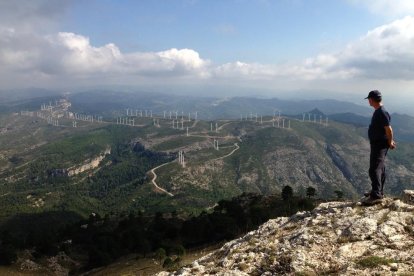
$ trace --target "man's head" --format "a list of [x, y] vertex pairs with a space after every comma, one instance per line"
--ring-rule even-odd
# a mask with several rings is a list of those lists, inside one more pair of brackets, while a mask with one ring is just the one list
[[380, 91], [376, 90], [371, 90], [368, 95], [365, 99], [368, 99], [369, 103], [369, 105], [373, 107], [374, 109], [378, 109], [382, 104], [381, 102], [382, 100], [382, 96]]
[[371, 90], [373, 91], [370, 91], [368, 95], [365, 99], [368, 99], [370, 102], [373, 101], [377, 103], [380, 103], [382, 100], [382, 95], [380, 91], [376, 90]]

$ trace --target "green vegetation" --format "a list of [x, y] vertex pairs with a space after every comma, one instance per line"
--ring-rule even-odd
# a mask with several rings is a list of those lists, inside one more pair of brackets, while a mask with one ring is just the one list
[[291, 200], [291, 199], [293, 196], [293, 189], [289, 186], [288, 185], [286, 186], [282, 189], [282, 197], [284, 201], [286, 201]]
[[15, 258], [17, 250], [28, 248], [34, 248], [36, 257], [51, 256], [62, 250], [68, 255], [75, 259], [79, 258], [89, 260], [81, 269], [88, 269], [109, 264], [121, 256], [134, 253], [144, 257], [148, 255], [154, 255], [168, 269], [178, 268], [181, 258], [187, 250], [236, 238], [246, 232], [251, 230], [271, 218], [293, 214], [300, 210], [312, 210], [315, 205], [314, 201], [293, 196], [288, 205], [281, 199], [279, 195], [263, 196], [256, 194], [242, 194], [241, 196], [228, 200], [222, 200], [212, 209], [197, 216], [182, 218], [176, 212], [164, 213], [157, 212], [154, 216], [146, 216], [141, 212], [132, 212], [127, 215], [107, 216], [102, 217], [97, 213], [91, 214], [87, 219], [81, 218], [74, 213], [67, 212], [44, 213], [37, 215], [28, 215], [17, 217], [9, 221], [1, 227], [0, 239], [5, 246], [0, 253], [8, 263], [12, 262]]
[[313, 187], [308, 187], [306, 190], [306, 194], [308, 198], [315, 197], [316, 193], [316, 189]]
[[[169, 120], [160, 120], [161, 127], [153, 126], [150, 118], [136, 118], [137, 127], [79, 122], [78, 128], [48, 126], [42, 119], [17, 116], [0, 116], [0, 123], [4, 131], [0, 137], [0, 239], [1, 245], [0, 258], [4, 263], [13, 262], [18, 251], [25, 248], [34, 248], [39, 256], [52, 255], [61, 250], [74, 257], [81, 256], [87, 260], [84, 269], [104, 265], [126, 254], [133, 253], [145, 256], [157, 253], [157, 259], [168, 268], [176, 268], [180, 263], [180, 256], [190, 249], [235, 238], [256, 227], [270, 218], [289, 215], [299, 210], [311, 210], [316, 199], [351, 197], [366, 189], [368, 151], [365, 130], [354, 126], [333, 122], [328, 126], [291, 119], [291, 129], [279, 128], [250, 121], [219, 121], [220, 133], [210, 132], [210, 121], [199, 121], [190, 131], [194, 136], [185, 136], [185, 132], [171, 128]], [[389, 153], [389, 160], [394, 168], [412, 170], [413, 144], [399, 143], [398, 150]], [[408, 172], [402, 176], [392, 174], [387, 189], [393, 193], [411, 185], [412, 178]], [[99, 156], [107, 149], [111, 150], [96, 167], [69, 177], [67, 173], [68, 168], [78, 167]], [[153, 188], [150, 170], [164, 163], [169, 163], [156, 170], [158, 185], [175, 195], [172, 197]], [[185, 149], [186, 168], [182, 167], [175, 161], [178, 149]], [[220, 136], [220, 150], [213, 149], [213, 138]], [[240, 147], [233, 155], [223, 158], [235, 149], [235, 142]], [[73, 240], [72, 245], [62, 244], [66, 240]], [[107, 112], [109, 121], [114, 113]], [[9, 130], [6, 125], [14, 125]]]
[[[18, 116], [2, 116], [0, 122], [5, 125], [11, 120], [21, 128], [14, 133], [5, 133], [0, 139], [13, 149], [7, 159], [0, 160], [4, 166], [0, 176], [0, 217], [4, 218], [14, 214], [62, 210], [73, 211], [85, 216], [92, 212], [107, 213], [125, 213], [135, 210], [153, 214], [159, 211], [175, 210], [180, 213], [195, 214], [223, 199], [231, 198], [245, 192], [269, 194], [281, 192], [282, 187], [287, 185], [303, 196], [324, 198], [336, 196], [338, 199], [354, 195], [356, 189], [365, 190], [366, 169], [360, 160], [367, 153], [361, 153], [355, 145], [360, 146], [362, 138], [357, 127], [330, 121], [330, 127], [291, 119], [291, 129], [284, 129], [249, 121], [221, 121], [218, 125], [223, 126], [218, 136], [231, 135], [220, 140], [220, 151], [215, 150], [209, 146], [207, 137], [187, 136], [182, 132], [168, 127], [169, 120], [160, 120], [161, 128], [152, 125], [149, 118], [137, 118], [136, 122], [141, 127], [85, 123], [79, 128], [60, 128], [48, 126], [42, 121], [34, 122], [33, 118]], [[176, 148], [185, 148], [187, 165], [184, 170], [174, 162], [157, 170], [157, 183], [163, 188], [173, 193], [174, 198], [154, 193], [151, 182], [152, 175], [147, 173], [150, 169], [174, 159]], [[112, 153], [105, 157], [97, 168], [69, 177], [65, 176], [65, 169], [80, 165], [100, 155], [109, 147]], [[390, 160], [398, 164], [404, 164], [408, 170], [412, 158], [410, 144], [402, 144], [402, 151], [389, 152]], [[407, 175], [396, 179], [386, 188], [396, 193], [412, 183]], [[199, 121], [190, 131], [195, 135], [206, 136], [210, 129], [210, 121]], [[148, 141], [152, 150], [136, 147], [138, 141]], [[233, 151], [235, 142], [241, 147], [231, 156], [214, 161]], [[168, 155], [155, 151], [171, 151]], [[25, 144], [24, 150], [17, 140]], [[28, 141], [37, 144], [34, 148]]]
[[364, 268], [373, 268], [377, 267], [381, 265], [388, 265], [388, 264], [396, 262], [395, 260], [390, 259], [382, 257], [376, 256], [368, 256], [356, 261], [356, 263], [360, 266]]
[[[3, 183], [0, 187], [0, 203], [1, 211], [0, 216], [7, 217], [14, 214], [51, 211], [56, 210], [74, 211], [85, 216], [95, 211], [104, 213], [119, 212], [133, 208], [132, 204], [123, 204], [130, 194], [137, 193], [147, 181], [146, 173], [153, 167], [171, 160], [172, 156], [166, 154], [149, 151], [137, 143], [131, 143], [132, 138], [142, 135], [143, 130], [136, 128], [130, 128], [123, 126], [105, 126], [100, 128], [88, 130], [82, 133], [75, 133], [65, 138], [42, 146], [31, 151], [30, 157], [33, 161], [22, 166], [18, 164], [15, 171], [10, 170], [3, 173]], [[102, 154], [109, 147], [112, 152], [100, 163], [105, 164], [91, 174], [87, 172], [71, 177], [63, 175], [56, 175], [55, 172], [74, 166], [78, 166], [89, 160]], [[11, 176], [15, 179], [17, 174], [21, 176], [17, 179], [8, 183], [4, 180]], [[18, 162], [20, 156], [16, 154], [12, 161]]]
[[344, 195], [344, 193], [340, 190], [335, 190], [334, 192], [336, 195], [338, 200], [342, 199]]

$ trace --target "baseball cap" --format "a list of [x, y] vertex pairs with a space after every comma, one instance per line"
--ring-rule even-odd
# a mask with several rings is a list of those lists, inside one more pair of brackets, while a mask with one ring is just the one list
[[370, 91], [368, 95], [365, 99], [371, 98], [378, 99], [382, 98], [382, 96], [381, 92], [377, 90], [372, 90], [374, 91]]

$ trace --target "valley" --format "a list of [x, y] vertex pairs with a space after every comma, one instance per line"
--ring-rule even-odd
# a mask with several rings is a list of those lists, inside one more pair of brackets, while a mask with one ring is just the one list
[[[369, 188], [368, 167], [369, 144], [366, 138], [366, 126], [352, 122], [335, 121], [316, 109], [296, 115], [275, 111], [265, 115], [247, 111], [238, 118], [224, 118], [206, 119], [201, 112], [144, 109], [110, 108], [93, 113], [80, 108], [67, 98], [64, 111], [57, 104], [51, 109], [41, 104], [38, 109], [5, 113], [0, 115], [0, 211], [0, 227], [3, 233], [12, 232], [12, 237], [24, 241], [17, 248], [25, 248], [36, 245], [36, 252], [55, 254], [57, 245], [74, 259], [90, 257], [87, 264], [93, 267], [104, 265], [127, 253], [140, 252], [139, 262], [148, 254], [163, 246], [172, 252], [183, 245], [187, 248], [221, 242], [227, 238], [233, 238], [269, 218], [282, 214], [290, 214], [296, 210], [312, 208], [312, 200], [321, 201], [342, 198], [355, 200]], [[397, 150], [389, 153], [387, 164], [389, 175], [385, 189], [388, 196], [398, 196], [402, 190], [412, 188], [414, 181], [413, 143], [401, 141]], [[204, 233], [200, 237], [182, 236], [198, 222], [213, 224], [217, 237], [211, 237]], [[107, 242], [123, 243], [132, 238], [135, 247], [110, 251]], [[292, 187], [294, 202], [288, 204], [279, 197], [285, 187]], [[63, 238], [76, 237], [76, 245], [67, 246], [61, 242]], [[44, 242], [45, 232], [56, 238], [48, 239], [47, 246], [38, 248]], [[89, 269], [81, 265], [65, 269], [75, 271]], [[247, 212], [252, 217], [244, 221], [237, 216]], [[307, 193], [309, 187], [316, 190], [311, 199]], [[87, 237], [93, 232], [96, 236], [91, 244]], [[161, 231], [160, 223], [172, 232]], [[89, 226], [93, 227], [86, 232], [78, 229]], [[142, 228], [135, 228], [139, 220]], [[30, 254], [29, 260], [37, 259]], [[46, 225], [54, 226], [45, 230]], [[224, 214], [235, 217], [227, 218]]]
[[[31, 213], [33, 204], [26, 198], [38, 198], [42, 200], [41, 209], [48, 210], [68, 209], [86, 215], [92, 212], [106, 213], [139, 210], [143, 212], [174, 211], [188, 213], [198, 212], [222, 199], [236, 196], [244, 192], [265, 194], [279, 193], [282, 187], [289, 185], [301, 196], [308, 187], [314, 187], [321, 198], [334, 197], [336, 191], [340, 191], [348, 198], [355, 198], [368, 188], [369, 180], [366, 171], [368, 160], [369, 145], [365, 137], [365, 127], [328, 120], [327, 116], [316, 109], [301, 116], [283, 115], [276, 111], [271, 115], [258, 115], [254, 112], [247, 112], [238, 119], [203, 120], [203, 113], [165, 110], [156, 112], [149, 109], [109, 109], [110, 113], [72, 112], [79, 109], [68, 100], [63, 98], [40, 106], [39, 110], [17, 112], [3, 115], [0, 121], [3, 131], [0, 137], [1, 145], [1, 203], [5, 208], [4, 216], [21, 211]], [[406, 154], [390, 152], [390, 178], [387, 193], [396, 194], [413, 183], [414, 174], [413, 163]], [[83, 200], [73, 205], [66, 199], [80, 196]], [[179, 163], [178, 152], [182, 152], [183, 164]], [[402, 143], [402, 148], [410, 148], [412, 144]], [[9, 200], [17, 203], [10, 207]], [[111, 177], [116, 177], [116, 182], [110, 181]]]

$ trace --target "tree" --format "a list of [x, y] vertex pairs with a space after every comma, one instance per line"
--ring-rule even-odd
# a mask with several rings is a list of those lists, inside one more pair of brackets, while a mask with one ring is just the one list
[[162, 268], [169, 268], [174, 264], [173, 260], [169, 257], [167, 257], [164, 261], [162, 266], [164, 267]]
[[310, 186], [310, 188], [309, 186], [306, 190], [306, 194], [308, 198], [314, 197], [316, 194], [316, 189]]
[[291, 186], [287, 185], [283, 187], [282, 192], [282, 198], [285, 202], [286, 201], [290, 200], [293, 196], [293, 190]]
[[343, 192], [339, 190], [335, 190], [334, 192], [336, 195], [338, 200], [342, 199], [344, 195], [344, 193]]
[[178, 245], [175, 249], [176, 252], [178, 256], [184, 256], [186, 254], [186, 250], [185, 249], [182, 245]]
[[163, 259], [164, 260], [166, 256], [166, 252], [164, 248], [159, 248], [155, 253], [157, 259], [159, 260], [160, 264], [163, 263]]

